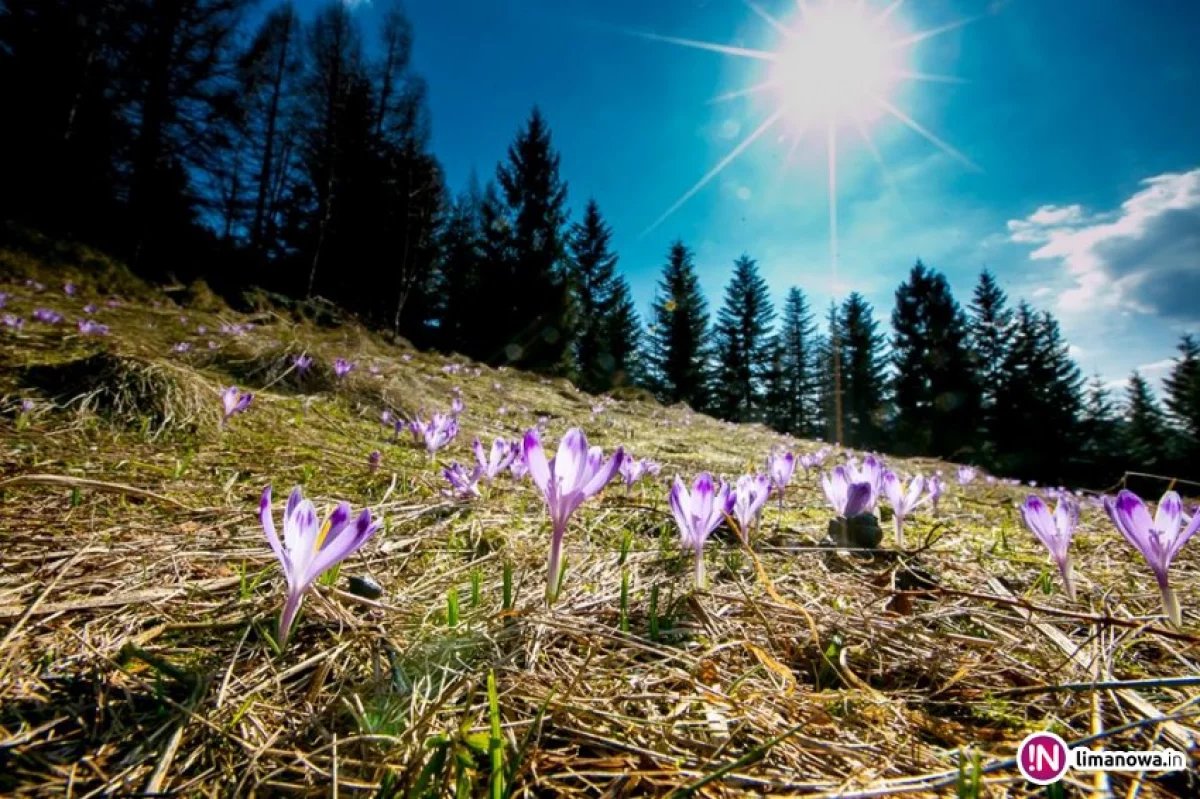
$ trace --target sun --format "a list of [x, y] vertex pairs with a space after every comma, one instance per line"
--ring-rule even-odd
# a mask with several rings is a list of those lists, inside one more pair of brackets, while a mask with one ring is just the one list
[[888, 98], [904, 71], [904, 50], [890, 47], [892, 38], [886, 24], [867, 16], [861, 4], [828, 3], [809, 11], [802, 26], [791, 29], [772, 64], [769, 79], [787, 110], [787, 117], [798, 127], [807, 127], [815, 123], [869, 119], [883, 115], [876, 98]]
[[958, 77], [915, 71], [908, 65], [915, 45], [968, 24], [973, 18], [960, 19], [914, 33], [898, 34], [892, 23], [904, 0], [893, 0], [881, 9], [868, 0], [795, 0], [794, 17], [785, 23], [752, 0], [745, 4], [781, 36], [777, 49], [764, 50], [657, 34], [629, 31], [638, 37], [768, 63], [766, 80], [716, 96], [712, 102], [726, 102], [770, 91], [776, 97], [771, 112], [642, 233], [643, 237], [653, 231], [765, 134], [780, 124], [789, 129], [783, 139], [790, 139], [787, 164], [802, 139], [810, 139], [825, 150], [828, 169], [831, 267], [837, 271], [837, 163], [841, 130], [850, 128], [876, 160], [890, 185], [891, 178], [870, 132], [871, 124], [890, 116], [971, 170], [980, 171], [971, 160], [896, 105], [892, 95], [902, 82], [963, 83]]

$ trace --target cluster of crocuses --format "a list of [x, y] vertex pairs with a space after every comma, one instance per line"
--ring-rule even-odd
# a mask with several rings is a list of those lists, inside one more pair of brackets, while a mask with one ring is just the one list
[[881, 497], [887, 499], [892, 511], [897, 546], [904, 546], [904, 522], [921, 505], [928, 501], [935, 507], [942, 490], [936, 475], [928, 479], [920, 475], [913, 476], [907, 483], [893, 471], [886, 468], [877, 456], [869, 455], [860, 463], [852, 459], [821, 476], [821, 483], [827, 499], [837, 516], [846, 519], [866, 513], [873, 513]]
[[619, 468], [620, 473], [625, 483], [627, 492], [631, 490], [634, 484], [646, 477], [656, 477], [661, 473], [662, 464], [647, 458], [640, 459], [627, 456], [622, 461]]
[[449, 495], [461, 498], [469, 498], [481, 496], [478, 487], [481, 481], [490, 483], [506, 470], [511, 470], [515, 479], [519, 479], [523, 474], [512, 468], [517, 460], [522, 460], [521, 443], [517, 441], [508, 441], [498, 438], [493, 441], [490, 449], [486, 449], [477, 437], [473, 442], [472, 448], [477, 462], [472, 469], [455, 461], [443, 470], [443, 475], [450, 485]]
[[[1123, 490], [1115, 498], [1104, 496], [1102, 502], [1109, 519], [1129, 544], [1143, 556], [1155, 579], [1161, 594], [1164, 614], [1173, 626], [1179, 627], [1183, 621], [1176, 594], [1169, 582], [1169, 570], [1172, 562], [1183, 546], [1200, 528], [1200, 509], [1189, 517], [1185, 514], [1182, 500], [1177, 492], [1169, 490], [1162, 496], [1152, 517], [1143, 499], [1131, 491]], [[1061, 575], [1066, 594], [1072, 602], [1077, 597], [1069, 548], [1079, 520], [1079, 509], [1075, 498], [1067, 491], [1057, 491], [1058, 498], [1053, 515], [1039, 495], [1029, 495], [1020, 507], [1022, 518], [1029, 529], [1047, 549]]]
[[454, 440], [457, 436], [459, 428], [457, 416], [450, 414], [435, 413], [427, 422], [419, 417], [413, 419], [409, 424], [409, 428], [416, 440], [423, 443], [431, 456]]

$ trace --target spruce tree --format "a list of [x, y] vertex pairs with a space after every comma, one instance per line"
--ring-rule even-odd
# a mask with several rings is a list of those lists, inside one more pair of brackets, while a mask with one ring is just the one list
[[641, 322], [627, 282], [622, 275], [617, 275], [614, 280], [607, 313], [601, 333], [605, 343], [601, 365], [607, 380], [606, 389], [624, 385], [637, 385], [643, 383], [645, 378], [641, 355]]
[[1126, 406], [1124, 432], [1124, 448], [1129, 468], [1136, 470], [1154, 470], [1166, 464], [1167, 439], [1164, 418], [1147, 381], [1136, 370], [1131, 374], [1126, 391]]
[[1043, 480], [1062, 482], [1067, 480], [1078, 451], [1080, 430], [1079, 425], [1083, 404], [1083, 378], [1079, 369], [1070, 355], [1068, 344], [1063, 337], [1057, 320], [1048, 312], [1042, 312], [1039, 318], [1039, 338], [1041, 360], [1045, 368], [1044, 376], [1039, 378], [1044, 389], [1043, 406], [1039, 424], [1050, 428], [1051, 433], [1037, 450], [1040, 457]]
[[1084, 485], [1099, 489], [1109, 486], [1120, 476], [1123, 462], [1122, 441], [1122, 431], [1108, 390], [1098, 373], [1087, 384], [1083, 411], [1080, 423], [1080, 447], [1075, 471]]
[[840, 330], [841, 324], [838, 307], [832, 300], [826, 312], [826, 323], [827, 335], [819, 339], [816, 349], [816, 360], [818, 371], [818, 404], [820, 419], [818, 429], [826, 441], [839, 442], [844, 438], [845, 417], [844, 394], [842, 387], [842, 373], [843, 365], [840, 357], [835, 361], [835, 341], [839, 348], [843, 336]]
[[648, 356], [652, 370], [652, 385], [659, 398], [667, 402], [685, 402], [695, 409], [704, 409], [708, 402], [707, 349], [708, 314], [707, 303], [700, 290], [691, 251], [678, 239], [671, 247], [658, 287], [652, 310], [653, 318]]
[[507, 160], [497, 168], [497, 180], [503, 192], [512, 228], [511, 251], [511, 269], [513, 280], [506, 292], [515, 311], [514, 327], [496, 332], [514, 345], [515, 363], [522, 368], [553, 374], [563, 374], [569, 371], [573, 344], [571, 303], [565, 262], [566, 186], [559, 173], [560, 155], [553, 149], [549, 127], [536, 106], [508, 150]]
[[458, 196], [450, 209], [441, 233], [439, 333], [440, 345], [445, 351], [462, 353], [478, 358], [485, 358], [486, 354], [479, 351], [483, 328], [490, 320], [480, 317], [481, 243], [481, 209], [482, 199], [476, 186], [472, 185], [469, 189]]
[[1018, 307], [1014, 318], [1011, 341], [1000, 380], [996, 408], [996, 457], [999, 471], [1026, 479], [1034, 479], [1042, 482], [1063, 481], [1069, 473], [1079, 445], [1082, 377], [1070, 357], [1056, 320], [1048, 314], [1040, 314], [1023, 301]]
[[577, 324], [575, 330], [575, 355], [578, 383], [585, 390], [596, 393], [610, 388], [614, 361], [607, 351], [609, 343], [607, 333], [613, 310], [617, 257], [611, 250], [611, 229], [604, 221], [595, 200], [589, 200], [582, 221], [574, 224], [569, 237], [569, 259]]
[[872, 306], [858, 292], [852, 292], [843, 303], [838, 327], [840, 351], [840, 378], [844, 419], [844, 437], [846, 445], [861, 448], [878, 448], [884, 444], [883, 436], [887, 413], [885, 402], [886, 379], [883, 353], [884, 337], [877, 332], [878, 324], [874, 318]]
[[816, 326], [804, 294], [798, 287], [792, 287], [786, 297], [781, 321], [776, 335], [774, 356], [773, 385], [770, 401], [774, 426], [783, 432], [799, 436], [818, 436], [819, 366], [817, 358]]
[[894, 333], [892, 354], [895, 376], [892, 382], [893, 400], [897, 413], [893, 439], [895, 448], [902, 453], [960, 458], [975, 444], [972, 427], [978, 415], [979, 399], [964, 338], [966, 323], [943, 274], [926, 268], [918, 259], [905, 283], [897, 289], [892, 321]]
[[489, 181], [484, 188], [479, 205], [479, 291], [476, 302], [472, 303], [473, 312], [488, 320], [486, 326], [488, 333], [475, 341], [471, 349], [476, 358], [491, 363], [505, 363], [518, 360], [523, 350], [514, 339], [516, 330], [521, 326], [521, 308], [519, 295], [516, 291], [512, 227], [495, 181]]
[[980, 461], [991, 464], [996, 445], [996, 419], [997, 397], [1012, 336], [1013, 313], [1008, 306], [1007, 297], [990, 271], [985, 269], [980, 274], [969, 309], [967, 328], [967, 340], [973, 360], [976, 382], [980, 389], [980, 420], [971, 426], [980, 436]]
[[1165, 393], [1165, 404], [1182, 435], [1176, 447], [1176, 459], [1188, 474], [1197, 474], [1200, 468], [1197, 464], [1200, 459], [1200, 343], [1191, 334], [1185, 334], [1177, 346], [1179, 354], [1163, 382]]
[[724, 303], [719, 312], [715, 332], [718, 372], [720, 376], [714, 397], [718, 414], [725, 419], [743, 421], [762, 418], [761, 401], [771, 364], [771, 349], [770, 330], [775, 316], [766, 282], [760, 275], [755, 261], [744, 254], [734, 263], [734, 273], [726, 289]]

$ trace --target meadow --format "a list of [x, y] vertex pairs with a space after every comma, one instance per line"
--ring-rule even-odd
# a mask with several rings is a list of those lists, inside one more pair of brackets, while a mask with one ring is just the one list
[[[201, 284], [150, 287], [95, 252], [62, 247], [44, 258], [0, 250], [5, 323], [0, 332], [0, 791], [10, 796], [742, 796], [1026, 796], [1039, 790], [1018, 773], [1013, 754], [1028, 733], [1050, 729], [1077, 746], [1196, 751], [1200, 585], [1196, 544], [1180, 551], [1170, 572], [1183, 623], [1169, 624], [1151, 571], [1110, 522], [1097, 495], [1066, 492], [1081, 509], [1071, 551], [1076, 599], [1071, 601], [1045, 548], [1023, 523], [1019, 504], [1044, 489], [979, 475], [960, 481], [956, 463], [879, 457], [903, 478], [941, 476], [943, 496], [909, 511], [899, 547], [888, 502], [878, 501], [883, 543], [870, 549], [823, 545], [833, 515], [821, 474], [867, 455], [710, 418], [629, 388], [591, 397], [568, 382], [424, 352], [367, 331], [331, 306], [254, 294], [249, 313], [234, 312]], [[503, 472], [458, 491], [442, 470], [476, 465], [472, 442], [521, 442], [532, 429], [550, 455], [573, 427], [608, 458], [617, 450], [662, 465], [628, 487], [619, 475], [570, 515], [563, 541], [565, 566], [554, 602], [546, 601], [551, 522], [535, 480]], [[260, 499], [269, 484], [275, 525], [297, 485], [322, 517], [341, 500], [382, 524], [368, 541], [311, 585], [286, 643], [277, 632], [286, 579], [260, 518]], [[784, 453], [826, 457], [821, 466], [796, 467], [784, 490], [772, 492], [744, 543], [727, 517], [700, 548], [707, 579], [698, 587], [694, 550], [683, 546], [668, 496], [676, 475], [690, 488], [701, 471], [734, 483]], [[1057, 795], [1194, 796], [1190, 773], [1068, 775]], [[453, 413], [456, 433], [433, 451], [405, 423]], [[223, 420], [222, 392], [232, 385], [254, 398]]]

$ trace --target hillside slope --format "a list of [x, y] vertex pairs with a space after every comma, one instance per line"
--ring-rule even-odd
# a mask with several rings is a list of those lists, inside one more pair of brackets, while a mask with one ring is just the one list
[[[141, 285], [101, 258], [54, 265], [8, 251], [0, 254], [0, 287], [13, 322], [0, 327], [0, 792], [10, 796], [172, 792], [177, 795], [455, 795], [656, 795], [689, 788], [712, 797], [754, 794], [933, 795], [955, 789], [961, 762], [983, 780], [966, 795], [1019, 795], [1029, 788], [1012, 761], [1018, 743], [1032, 731], [1051, 729], [1070, 742], [1099, 733], [1110, 750], [1192, 746], [1197, 696], [1197, 671], [1198, 546], [1183, 550], [1172, 575], [1185, 614], [1182, 632], [1163, 625], [1155, 581], [1094, 504], [1086, 504], [1073, 550], [1080, 600], [1069, 603], [1041, 547], [1021, 524], [1014, 503], [1030, 491], [983, 479], [959, 487], [949, 464], [887, 460], [909, 475], [941, 468], [948, 485], [937, 517], [925, 506], [907, 522], [909, 550], [897, 551], [886, 519], [885, 551], [855, 553], [818, 547], [831, 515], [815, 475], [797, 474], [781, 503], [771, 498], [749, 550], [723, 529], [708, 542], [708, 588], [697, 591], [666, 500], [668, 480], [706, 470], [735, 479], [778, 447], [809, 453], [820, 446], [643, 400], [588, 397], [567, 383], [417, 352], [350, 325], [320, 327], [277, 308], [236, 315], [199, 290], [168, 293]], [[448, 498], [441, 469], [454, 460], [472, 464], [471, 439], [515, 438], [539, 424], [548, 447], [576, 426], [607, 453], [617, 447], [663, 462], [662, 476], [625, 489], [617, 480], [574, 514], [566, 539], [567, 570], [559, 600], [548, 609], [544, 597], [549, 528], [545, 505], [531, 482], [502, 475], [471, 501]], [[259, 495], [273, 485], [275, 519], [296, 484], [324, 510], [341, 499], [384, 518], [385, 528], [309, 595], [288, 647], [278, 654], [269, 639], [283, 599], [283, 575], [258, 522]], [[457, 439], [435, 456], [380, 421], [384, 410], [403, 419], [448, 411], [457, 388], [464, 404]], [[249, 407], [222, 426], [220, 390], [231, 383], [256, 394]], [[1144, 781], [1141, 795], [1172, 795], [1195, 789], [1179, 774]], [[348, 591], [349, 577], [372, 577], [384, 590], [375, 600]], [[1151, 681], [1092, 690], [1067, 683]], [[63, 315], [62, 322], [34, 321], [38, 307]], [[1114, 790], [1128, 791], [1131, 775], [1111, 775]], [[333, 369], [339, 357], [356, 365], [343, 379]], [[1076, 773], [1075, 791], [1101, 786]], [[293, 363], [303, 353], [314, 361], [302, 374]], [[108, 327], [81, 332], [80, 319]]]

